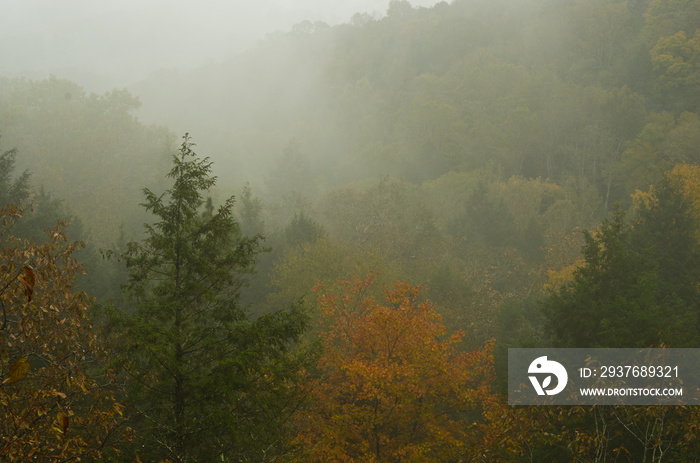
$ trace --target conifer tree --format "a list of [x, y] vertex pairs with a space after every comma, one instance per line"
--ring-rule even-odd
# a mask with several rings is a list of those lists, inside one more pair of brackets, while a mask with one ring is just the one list
[[654, 200], [640, 209], [637, 217], [630, 225], [625, 221], [624, 214], [618, 209], [610, 220], [605, 220], [596, 234], [585, 233], [586, 243], [582, 250], [586, 263], [575, 272], [573, 281], [550, 296], [545, 302], [545, 313], [549, 321], [549, 328], [557, 342], [566, 347], [644, 347], [657, 346], [663, 343], [672, 347], [690, 347], [696, 345], [699, 337], [700, 292], [697, 285], [700, 280], [700, 250], [696, 236], [698, 228], [697, 220], [692, 216], [689, 203], [676, 186], [665, 179], [654, 187]]
[[139, 411], [137, 425], [143, 438], [139, 449], [149, 461], [168, 458], [172, 461], [228, 461], [232, 458], [238, 459], [251, 448], [272, 452], [281, 439], [269, 430], [272, 426], [279, 433], [277, 419], [283, 419], [285, 406], [292, 402], [284, 395], [292, 389], [278, 386], [295, 367], [287, 348], [301, 335], [305, 325], [304, 315], [297, 309], [277, 312], [251, 321], [239, 303], [239, 293], [254, 265], [261, 238], [243, 236], [233, 215], [234, 197], [229, 198], [217, 210], [202, 194], [215, 185], [216, 178], [211, 175], [211, 162], [197, 157], [186, 134], [168, 176], [173, 182], [172, 187], [160, 196], [144, 188], [146, 200], [143, 206], [156, 217], [153, 223], [145, 226], [146, 236], [142, 241], [129, 243], [123, 257], [130, 272], [127, 294], [131, 304], [124, 318], [129, 349], [127, 367], [134, 384], [129, 403]]

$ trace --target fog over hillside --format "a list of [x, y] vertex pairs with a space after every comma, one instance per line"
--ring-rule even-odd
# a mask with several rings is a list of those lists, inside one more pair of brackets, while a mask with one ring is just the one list
[[[360, 462], [700, 462], [700, 360], [645, 350], [700, 351], [700, 0], [190, 0], [0, 0], [0, 458], [0, 462]], [[565, 390], [537, 365], [543, 355], [586, 348], [578, 364], [552, 360], [569, 371]], [[596, 354], [618, 349], [636, 356], [609, 360]], [[533, 357], [508, 357], [516, 349]]]
[[[4, 3], [0, 22], [0, 54], [3, 64], [0, 75], [15, 77], [45, 78], [50, 74], [73, 80], [90, 90], [101, 93], [115, 87], [121, 88], [161, 68], [187, 69], [222, 60], [248, 49], [269, 33], [290, 30], [294, 24], [307, 20], [324, 22], [331, 25], [346, 22], [357, 12], [365, 12], [380, 18], [387, 10], [388, 0], [323, 1], [319, 0], [273, 0], [247, 1], [203, 0], [199, 1], [141, 0], [106, 1], [70, 0], [58, 2], [50, 0], [10, 0]], [[412, 6], [431, 6], [435, 0], [413, 0]]]

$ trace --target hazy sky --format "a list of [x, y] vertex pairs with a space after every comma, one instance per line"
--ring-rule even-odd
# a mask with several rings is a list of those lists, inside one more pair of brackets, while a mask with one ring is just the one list
[[[278, 30], [286, 31], [302, 20], [321, 21], [331, 24], [348, 22], [355, 12], [367, 12], [380, 18], [386, 11], [390, 0], [59, 0], [3, 0], [0, 15], [0, 74], [12, 76], [25, 75], [35, 78], [47, 77], [49, 73], [73, 79], [84, 85], [92, 82], [93, 86], [125, 86], [160, 68], [188, 68], [218, 61], [248, 48], [268, 33]], [[413, 6], [431, 6], [439, 0], [409, 0]]]

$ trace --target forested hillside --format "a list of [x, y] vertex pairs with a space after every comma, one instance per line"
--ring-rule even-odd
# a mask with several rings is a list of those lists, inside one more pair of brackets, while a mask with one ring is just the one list
[[[0, 412], [5, 416], [0, 455], [11, 461], [70, 459], [128, 461], [697, 461], [699, 412], [691, 407], [509, 407], [504, 396], [507, 347], [699, 347], [700, 327], [700, 4], [697, 0], [462, 0], [416, 9], [404, 0], [391, 0], [384, 18], [357, 13], [348, 24], [299, 23], [289, 32], [272, 34], [252, 49], [225, 62], [190, 71], [160, 71], [126, 89], [95, 95], [64, 79], [0, 79], [0, 165], [1, 247]], [[50, 336], [67, 354], [59, 360], [43, 359], [41, 339]]]
[[694, 34], [699, 15], [695, 2], [642, 2], [600, 1], [585, 2], [529, 0], [518, 2], [502, 1], [461, 1], [412, 10], [406, 2], [393, 2], [387, 17], [379, 20], [358, 13], [350, 24], [333, 27], [303, 22], [288, 34], [272, 36], [251, 51], [228, 62], [189, 73], [162, 73], [134, 87], [144, 103], [143, 117], [207, 132], [207, 146], [216, 160], [254, 162], [255, 170], [236, 174], [252, 180], [267, 174], [270, 158], [278, 157], [289, 143], [295, 141], [323, 174], [318, 180], [323, 186], [388, 174], [418, 184], [450, 172], [489, 168], [505, 179], [515, 175], [559, 181], [571, 176], [587, 179], [607, 202], [628, 201], [628, 193], [658, 178], [663, 165], [692, 159], [694, 142], [683, 137], [696, 132], [692, 113], [698, 112]]

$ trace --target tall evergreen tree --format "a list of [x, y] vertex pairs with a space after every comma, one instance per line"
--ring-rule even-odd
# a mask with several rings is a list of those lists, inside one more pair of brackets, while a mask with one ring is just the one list
[[586, 263], [575, 272], [573, 281], [545, 300], [545, 312], [550, 330], [557, 343], [565, 347], [645, 347], [657, 340], [655, 326], [658, 321], [652, 290], [655, 284], [653, 271], [639, 255], [631, 250], [629, 244], [631, 228], [625, 221], [625, 214], [618, 208], [612, 218], [604, 221], [595, 235], [585, 231], [585, 244], [582, 251]]
[[288, 348], [304, 331], [306, 317], [297, 309], [277, 312], [251, 321], [239, 303], [239, 292], [254, 265], [256, 255], [260, 250], [259, 238], [244, 237], [232, 213], [234, 202], [233, 196], [216, 210], [202, 195], [215, 185], [216, 178], [211, 176], [211, 161], [197, 158], [187, 134], [167, 176], [173, 180], [173, 186], [160, 196], [144, 188], [146, 200], [143, 206], [155, 216], [154, 224], [147, 225], [144, 241], [129, 243], [123, 256], [130, 273], [127, 293], [132, 305], [124, 319], [129, 346], [128, 369], [134, 379], [130, 402], [139, 412], [143, 451], [149, 460], [168, 458], [172, 461], [220, 461], [261, 459], [255, 452], [279, 453], [283, 434], [280, 424], [290, 403], [290, 389], [279, 385], [294, 370], [294, 358]]
[[695, 347], [700, 339], [700, 244], [698, 240], [700, 225], [692, 212], [690, 201], [683, 193], [682, 186], [675, 183], [668, 175], [652, 189], [655, 200], [641, 207], [634, 224], [635, 232], [631, 240], [631, 244], [635, 250], [646, 257], [656, 276], [655, 296], [658, 304], [664, 307], [663, 314], [665, 320], [660, 337], [675, 347]]
[[548, 298], [544, 307], [551, 332], [558, 343], [567, 347], [647, 347], [664, 343], [674, 347], [692, 347], [700, 338], [700, 291], [697, 286], [700, 279], [700, 253], [697, 240], [698, 224], [691, 214], [688, 202], [680, 191], [667, 181], [663, 181], [654, 189], [655, 201], [641, 209], [639, 215], [630, 225], [625, 222], [623, 213], [618, 209], [612, 219], [604, 221], [596, 235], [586, 233], [583, 251], [586, 264], [576, 271], [573, 281]]

